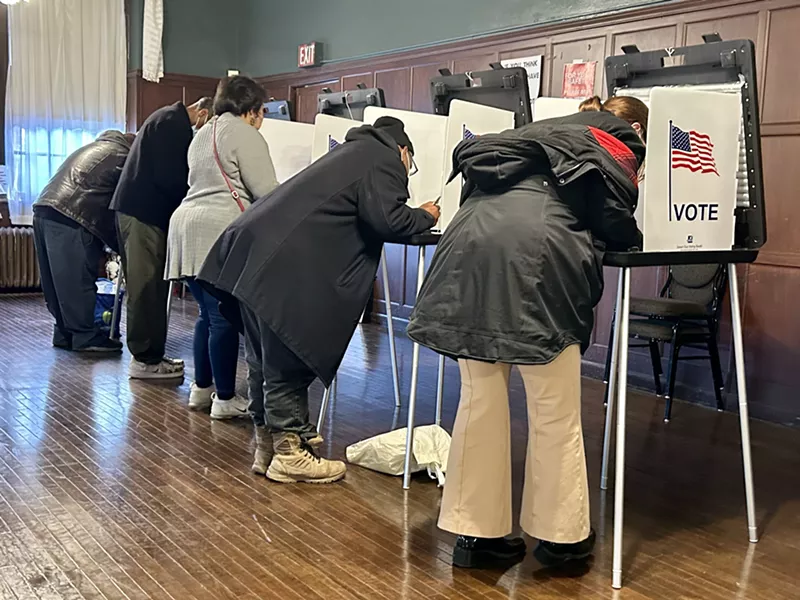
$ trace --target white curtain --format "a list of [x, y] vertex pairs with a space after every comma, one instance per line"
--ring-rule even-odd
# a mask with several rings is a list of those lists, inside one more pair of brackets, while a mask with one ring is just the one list
[[32, 217], [31, 207], [40, 192], [66, 157], [106, 129], [125, 129], [127, 52], [124, 0], [33, 0], [9, 6], [9, 67], [6, 104], [5, 138], [9, 204], [14, 222], [25, 223]]
[[158, 83], [164, 75], [163, 47], [162, 43], [164, 10], [162, 0], [145, 0], [144, 6], [143, 35], [142, 77], [147, 81]]

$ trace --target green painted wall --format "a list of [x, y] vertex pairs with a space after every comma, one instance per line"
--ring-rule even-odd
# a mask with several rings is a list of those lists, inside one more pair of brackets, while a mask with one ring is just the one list
[[[235, 68], [238, 61], [241, 14], [240, 6], [248, 0], [164, 0], [164, 24], [163, 43], [165, 71], [171, 73], [218, 77], [224, 76], [228, 68]], [[129, 69], [141, 69], [142, 41], [142, 27], [144, 0], [130, 0]]]
[[243, 0], [239, 52], [239, 63], [242, 71], [254, 75], [266, 75], [296, 70], [296, 46], [311, 41], [323, 42], [324, 59], [338, 61], [487, 34], [493, 32], [658, 3], [662, 0], [454, 0]]

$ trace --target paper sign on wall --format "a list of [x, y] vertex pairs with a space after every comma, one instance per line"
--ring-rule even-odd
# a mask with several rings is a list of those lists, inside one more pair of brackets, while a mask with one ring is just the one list
[[314, 162], [341, 144], [345, 142], [346, 136], [350, 129], [361, 126], [363, 123], [354, 120], [322, 114], [317, 114], [315, 119], [311, 161]]
[[278, 182], [283, 183], [311, 164], [312, 148], [314, 139], [315, 127], [309, 124], [273, 119], [265, 119], [259, 131], [267, 142]]
[[442, 171], [446, 126], [448, 121], [448, 117], [379, 107], [367, 107], [364, 112], [365, 123], [373, 123], [382, 116], [391, 116], [402, 121], [406, 132], [414, 147], [414, 160], [418, 168], [418, 173], [409, 178], [409, 206], [417, 207], [427, 202], [435, 200], [441, 193]]
[[565, 98], [557, 98], [544, 97], [536, 99], [533, 103], [533, 122], [553, 118], [568, 116], [578, 112], [581, 100]]
[[516, 68], [521, 67], [526, 69], [529, 89], [529, 95], [532, 100], [538, 97], [541, 89], [541, 76], [543, 55], [534, 56], [521, 58], [502, 60], [501, 65], [505, 68]]
[[581, 62], [564, 65], [564, 72], [562, 92], [562, 98], [573, 98], [582, 100], [590, 97], [594, 95], [595, 80], [597, 61]]
[[655, 88], [651, 95], [642, 211], [644, 215], [645, 252], [662, 252], [702, 250], [730, 250], [733, 245], [741, 116], [741, 104], [737, 95], [669, 88]]
[[445, 182], [449, 176], [452, 169], [452, 157], [454, 149], [461, 141], [492, 133], [498, 133], [505, 130], [514, 128], [515, 118], [514, 112], [458, 100], [453, 100], [450, 106], [444, 148], [444, 160], [440, 168], [441, 178], [440, 182], [442, 199], [440, 203], [441, 217], [437, 225], [437, 229], [444, 231], [459, 209], [462, 185], [462, 177], [458, 177], [445, 186]]

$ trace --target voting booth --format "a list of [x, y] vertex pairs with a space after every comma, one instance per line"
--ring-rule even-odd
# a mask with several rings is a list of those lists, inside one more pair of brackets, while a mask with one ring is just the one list
[[264, 104], [264, 119], [273, 119], [287, 121], [291, 121], [290, 107], [288, 101], [282, 100], [277, 101], [272, 99]]
[[312, 148], [314, 137], [314, 126], [308, 124], [276, 119], [264, 119], [259, 131], [268, 144], [278, 183], [284, 183], [311, 164], [312, 160]]
[[356, 90], [352, 90], [341, 92], [324, 91], [318, 95], [318, 114], [342, 117], [358, 121], [364, 121], [364, 110], [369, 107], [385, 107], [384, 91], [379, 88], [368, 88], [363, 84], [359, 84]]
[[606, 253], [605, 265], [620, 268], [612, 342], [611, 363], [601, 479], [601, 488], [607, 489], [611, 434], [616, 407], [616, 439], [612, 586], [619, 589], [622, 584], [622, 556], [629, 320], [631, 268], [718, 263], [727, 265], [739, 409], [749, 540], [754, 543], [757, 539], [742, 331], [736, 264], [754, 261], [766, 240], [765, 214], [762, 175], [754, 42], [746, 40], [726, 42], [711, 34], [703, 45], [646, 52], [627, 46], [626, 54], [605, 60], [609, 95], [637, 97], [650, 106], [644, 186], [640, 200], [644, 231], [644, 248], [620, 253]]
[[531, 122], [531, 103], [526, 70], [522, 67], [504, 68], [497, 62], [491, 70], [470, 72], [454, 75], [447, 69], [440, 70], [440, 76], [431, 79], [431, 91], [434, 113], [438, 115], [449, 116], [452, 102], [456, 100], [512, 112], [515, 116], [513, 127], [520, 127]]

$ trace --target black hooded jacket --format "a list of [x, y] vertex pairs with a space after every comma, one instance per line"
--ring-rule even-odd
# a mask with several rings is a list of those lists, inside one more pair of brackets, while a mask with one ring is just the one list
[[408, 208], [408, 178], [395, 140], [384, 131], [366, 124], [348, 133], [346, 142], [255, 203], [225, 230], [212, 249], [198, 277], [204, 283], [234, 297], [261, 318], [289, 349], [304, 361], [326, 385], [330, 384], [342, 359], [372, 289], [384, 242], [398, 241], [431, 228], [435, 221], [425, 210]]
[[584, 112], [460, 143], [453, 155], [454, 174], [464, 175], [462, 206], [440, 241], [411, 318], [408, 333], [414, 340], [447, 356], [521, 364], [543, 364], [552, 361], [568, 346], [577, 343], [586, 351], [593, 326], [593, 311], [603, 291], [602, 255], [605, 249], [641, 248], [641, 237], [633, 216], [637, 200], [637, 170], [644, 158], [644, 146], [633, 128], [608, 112]]

